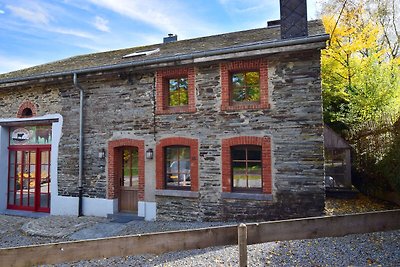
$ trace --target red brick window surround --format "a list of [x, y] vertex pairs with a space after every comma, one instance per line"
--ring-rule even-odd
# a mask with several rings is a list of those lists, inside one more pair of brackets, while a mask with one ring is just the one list
[[[195, 76], [194, 67], [188, 68], [172, 68], [160, 70], [156, 71], [156, 113], [160, 114], [185, 113], [196, 112], [195, 103]], [[172, 96], [171, 89], [171, 84], [180, 80], [185, 80], [185, 89], [187, 86], [187, 93], [183, 96], [178, 97], [178, 104], [176, 104], [176, 100], [174, 100], [174, 104], [171, 100], [171, 96], [172, 97], [176, 98], [176, 95]], [[184, 87], [177, 86], [177, 88], [182, 88]]]
[[123, 149], [129, 147], [133, 147], [137, 148], [138, 154], [138, 200], [144, 200], [144, 188], [145, 184], [144, 171], [144, 160], [145, 156], [144, 147], [144, 140], [124, 139], [108, 141], [108, 173], [107, 196], [108, 199], [114, 199], [119, 197], [120, 191], [120, 180], [122, 168], [122, 157]]
[[262, 178], [262, 187], [261, 192], [267, 194], [271, 194], [272, 175], [271, 164], [271, 142], [269, 137], [240, 136], [222, 140], [222, 192], [233, 192], [232, 179], [232, 163], [231, 148], [237, 146], [261, 146], [261, 152], [262, 168], [261, 172]]
[[[221, 63], [220, 67], [221, 77], [222, 102], [221, 106], [221, 110], [226, 111], [232, 110], [255, 109], [267, 109], [270, 107], [268, 101], [268, 72], [267, 61], [264, 59], [256, 59], [252, 60], [240, 60], [229, 62]], [[233, 90], [232, 79], [233, 75], [240, 74], [246, 75], [246, 74], [257, 72], [259, 76], [259, 97], [257, 101], [251, 102], [244, 101], [242, 102], [237, 102], [233, 101], [234, 95]]]
[[[198, 191], [199, 186], [198, 177], [198, 140], [189, 138], [179, 137], [172, 137], [170, 138], [166, 138], [159, 141], [156, 147], [156, 189], [184, 189], [192, 191]], [[166, 179], [167, 175], [167, 171], [165, 167], [167, 161], [166, 154], [167, 148], [176, 148], [180, 148], [189, 147], [190, 151], [190, 187], [172, 188], [167, 188], [167, 183]]]
[[33, 102], [29, 101], [24, 101], [19, 107], [17, 114], [17, 118], [26, 118], [33, 117], [37, 115], [37, 110], [36, 106]]

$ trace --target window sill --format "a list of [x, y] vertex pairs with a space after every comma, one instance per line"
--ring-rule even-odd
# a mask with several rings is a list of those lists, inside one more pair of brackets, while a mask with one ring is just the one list
[[156, 114], [159, 115], [168, 114], [172, 114], [189, 113], [194, 113], [196, 112], [196, 108], [189, 107], [185, 106], [186, 107], [177, 107], [167, 108], [160, 110], [156, 110]]
[[195, 192], [186, 190], [170, 190], [166, 189], [168, 190], [155, 190], [155, 195], [158, 196], [167, 196], [176, 197], [193, 198], [198, 198], [199, 196], [199, 192]]
[[222, 192], [221, 197], [223, 199], [240, 199], [251, 200], [268, 201], [272, 201], [272, 194], [253, 193], [247, 193], [229, 192]]
[[257, 103], [254, 104], [243, 104], [229, 105], [225, 105], [221, 106], [221, 110], [224, 111], [230, 111], [247, 110], [263, 109], [267, 109], [271, 108], [269, 104]]

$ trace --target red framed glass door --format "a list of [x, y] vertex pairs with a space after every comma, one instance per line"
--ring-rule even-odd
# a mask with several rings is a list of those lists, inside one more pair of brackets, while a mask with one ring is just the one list
[[9, 146], [9, 165], [8, 188], [8, 204], [7, 208], [12, 209], [35, 211], [46, 212], [50, 212], [50, 145], [42, 145], [38, 146]]

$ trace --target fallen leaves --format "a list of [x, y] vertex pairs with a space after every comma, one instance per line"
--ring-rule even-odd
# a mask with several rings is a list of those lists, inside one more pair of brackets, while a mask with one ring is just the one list
[[396, 209], [400, 208], [399, 206], [394, 204], [369, 197], [360, 193], [353, 199], [346, 199], [330, 198], [326, 198], [325, 205], [325, 215], [338, 215], [359, 213], [366, 212], [383, 210]]

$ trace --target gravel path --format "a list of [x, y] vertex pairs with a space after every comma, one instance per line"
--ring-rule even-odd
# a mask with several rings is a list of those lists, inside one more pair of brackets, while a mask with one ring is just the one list
[[[248, 246], [248, 266], [400, 266], [400, 230], [396, 231], [355, 235], [349, 235], [344, 237], [272, 242]], [[74, 240], [73, 236], [80, 231], [105, 224], [109, 224], [110, 220], [103, 218], [87, 217], [50, 216], [37, 219], [0, 215], [0, 248], [59, 242]], [[160, 255], [145, 255], [92, 260], [61, 264], [54, 266], [192, 266], [238, 266], [238, 246], [228, 246], [196, 250], [173, 252]], [[186, 229], [200, 228], [223, 225], [224, 223], [197, 222], [193, 223], [183, 222], [167, 222], [159, 221], [155, 222], [134, 221], [122, 224], [121, 229], [113, 235], [126, 235]], [[369, 199], [361, 197], [355, 200], [327, 200], [327, 214], [339, 214], [391, 208], [399, 208], [396, 206], [389, 206], [385, 203], [371, 203]]]
[[[252, 245], [248, 247], [248, 266], [400, 266], [400, 231], [393, 231], [356, 235], [349, 235], [344, 237], [332, 238], [321, 238], [317, 239], [274, 242]], [[236, 246], [229, 246], [227, 247], [222, 247], [167, 253], [160, 255], [146, 255], [123, 257], [117, 257], [106, 259], [83, 261], [66, 264], [54, 265], [58, 266], [157, 266], [231, 266], [238, 266], [238, 250]]]

